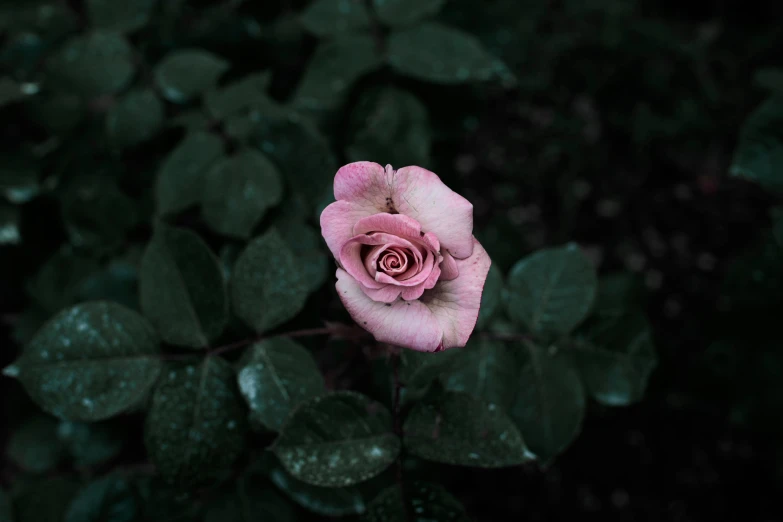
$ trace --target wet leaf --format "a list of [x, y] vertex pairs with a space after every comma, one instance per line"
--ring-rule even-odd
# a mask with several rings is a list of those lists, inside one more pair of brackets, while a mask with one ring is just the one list
[[154, 69], [155, 82], [163, 96], [168, 100], [174, 103], [187, 103], [216, 85], [220, 77], [229, 69], [230, 65], [226, 60], [212, 53], [199, 49], [179, 49], [167, 55]]
[[320, 37], [330, 36], [342, 33], [353, 32], [357, 30], [369, 27], [371, 22], [366, 3], [362, 0], [315, 0], [308, 5], [300, 18], [301, 22], [306, 29], [313, 34]]
[[365, 522], [470, 522], [461, 503], [445, 490], [442, 486], [430, 483], [416, 482], [405, 491], [405, 501], [400, 488], [396, 485], [388, 488], [382, 492], [369, 504], [367, 514], [361, 519]]
[[330, 517], [340, 517], [363, 513], [366, 509], [364, 500], [358, 488], [353, 486], [336, 488], [332, 487], [322, 487], [310, 485], [295, 478], [278, 465], [270, 473], [270, 480], [295, 502], [311, 512]]
[[407, 26], [415, 24], [423, 19], [437, 14], [446, 2], [446, 0], [372, 0], [376, 14], [382, 23], [392, 26]]
[[129, 92], [108, 112], [106, 120], [106, 132], [113, 145], [119, 148], [131, 147], [154, 137], [161, 128], [164, 120], [164, 106], [152, 89], [144, 89]]
[[452, 391], [465, 392], [478, 399], [482, 400], [491, 406], [495, 405], [504, 410], [510, 407], [514, 400], [519, 380], [518, 366], [512, 352], [513, 347], [508, 346], [501, 342], [481, 339], [472, 339], [466, 347], [449, 354], [452, 362], [441, 378], [445, 388]]

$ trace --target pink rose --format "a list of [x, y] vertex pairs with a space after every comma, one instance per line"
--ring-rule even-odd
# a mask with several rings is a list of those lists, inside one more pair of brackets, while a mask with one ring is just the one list
[[343, 303], [353, 318], [380, 341], [423, 351], [436, 351], [465, 345], [476, 324], [484, 285], [491, 262], [485, 250], [473, 236], [473, 208], [471, 203], [448, 188], [436, 174], [414, 165], [394, 171], [389, 164], [385, 168], [373, 162], [355, 162], [342, 167], [336, 174], [334, 185], [335, 201], [324, 210], [320, 219], [323, 237], [338, 263], [336, 288]]

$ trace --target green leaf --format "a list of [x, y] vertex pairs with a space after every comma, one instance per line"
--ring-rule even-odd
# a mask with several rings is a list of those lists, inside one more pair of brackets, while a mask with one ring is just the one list
[[57, 437], [66, 448], [76, 468], [87, 468], [106, 463], [117, 456], [123, 448], [127, 435], [125, 431], [107, 423], [83, 423], [67, 421], [62, 421], [57, 428]]
[[504, 410], [510, 407], [514, 400], [519, 380], [518, 366], [510, 347], [505, 345], [501, 342], [482, 339], [476, 339], [469, 342], [467, 346], [459, 350], [448, 352], [452, 361], [442, 378], [445, 388], [452, 391], [465, 392], [492, 405], [496, 405]]
[[446, 2], [446, 0], [372, 0], [376, 14], [382, 23], [396, 27], [414, 25], [423, 19], [434, 15], [438, 13]]
[[369, 504], [367, 514], [361, 519], [366, 522], [471, 522], [460, 502], [445, 490], [442, 486], [430, 483], [416, 482], [406, 490], [404, 499], [399, 486], [392, 486], [383, 491]]
[[166, 157], [159, 170], [155, 188], [157, 210], [159, 214], [170, 214], [179, 212], [200, 202], [202, 195], [203, 180], [206, 172], [223, 154], [223, 143], [221, 139], [214, 135], [202, 132], [195, 132], [186, 136], [184, 140]]
[[41, 415], [35, 415], [12, 432], [6, 451], [7, 458], [21, 469], [27, 472], [40, 474], [55, 469], [64, 455], [64, 449], [57, 439], [56, 435], [57, 427], [57, 421], [49, 416]]
[[138, 295], [138, 269], [128, 261], [117, 259], [80, 280], [75, 289], [75, 302], [102, 300], [113, 301], [135, 310], [139, 310]]
[[13, 520], [12, 505], [11, 500], [7, 493], [0, 487], [0, 522], [12, 522]]
[[489, 468], [515, 466], [530, 460], [532, 456], [528, 451], [517, 427], [498, 405], [479, 400], [465, 393], [435, 391], [422, 401], [417, 403], [409, 414], [404, 426], [404, 445], [412, 454], [424, 459], [455, 465]]
[[30, 104], [33, 119], [54, 134], [65, 134], [73, 130], [81, 124], [87, 114], [87, 108], [85, 100], [75, 94], [58, 92], [45, 96], [36, 97]]
[[63, 310], [44, 325], [27, 346], [18, 360], [3, 371], [5, 375], [18, 378], [34, 401], [46, 411], [62, 419], [92, 421], [105, 419], [137, 406], [157, 380], [162, 367], [157, 339], [152, 328], [143, 317], [131, 310], [112, 302], [89, 302]]
[[10, 203], [21, 204], [25, 203], [33, 199], [39, 192], [38, 173], [38, 164], [34, 158], [24, 155], [9, 155], [0, 166], [0, 192]]
[[354, 34], [321, 42], [308, 63], [308, 66], [294, 96], [293, 105], [297, 110], [312, 111], [318, 113], [335, 109], [339, 106], [355, 82], [364, 75], [377, 69], [383, 64], [376, 49], [376, 45], [371, 36], [362, 34]]
[[255, 477], [244, 476], [234, 482], [234, 487], [226, 494], [211, 503], [204, 517], [204, 522], [295, 522], [296, 516], [290, 505], [277, 493]]
[[37, 479], [24, 484], [19, 494], [15, 495], [14, 511], [16, 522], [63, 522], [65, 513], [72, 499], [79, 488], [79, 484], [75, 477], [61, 476], [45, 479]]
[[324, 252], [322, 236], [310, 226], [292, 219], [277, 219], [274, 225], [298, 261], [309, 292], [313, 292], [322, 286], [328, 278], [327, 269], [331, 263], [330, 257]]
[[20, 222], [20, 213], [18, 208], [13, 206], [0, 203], [0, 246], [7, 245], [13, 245], [17, 244], [21, 241]]
[[310, 121], [292, 112], [285, 118], [264, 119], [258, 124], [252, 142], [255, 146], [276, 163], [291, 192], [303, 195], [311, 206], [318, 204], [325, 191], [331, 188], [338, 165], [327, 140]]
[[401, 396], [402, 402], [406, 402], [420, 398], [428, 391], [430, 385], [439, 378], [448, 374], [454, 360], [454, 351], [436, 352], [429, 353], [410, 350], [403, 350], [400, 355], [400, 366], [399, 370], [400, 380], [403, 386]]
[[119, 3], [108, 0], [87, 0], [86, 5], [88, 16], [93, 27], [120, 32], [132, 32], [142, 28], [149, 22], [150, 15], [155, 5], [156, 0], [127, 0]]
[[276, 167], [262, 154], [250, 149], [243, 149], [236, 154], [218, 161], [205, 175], [202, 200], [202, 213], [207, 224], [218, 233], [244, 239], [248, 238], [269, 209], [280, 203], [283, 193], [282, 180]]
[[75, 254], [70, 245], [65, 245], [50, 258], [45, 263], [32, 279], [27, 283], [27, 291], [33, 301], [39, 305], [48, 313], [52, 314], [59, 310], [76, 302], [80, 287], [84, 280], [99, 269], [98, 263], [91, 258]]
[[227, 291], [218, 259], [200, 237], [191, 231], [161, 225], [157, 229], [142, 258], [140, 270], [140, 302], [143, 313], [157, 329], [164, 341], [172, 344], [194, 348], [205, 348], [224, 331], [228, 318]]
[[155, 136], [162, 127], [164, 119], [164, 109], [163, 104], [152, 89], [143, 89], [129, 92], [108, 112], [106, 120], [106, 132], [113, 145], [119, 148], [131, 147], [148, 140]]
[[741, 128], [738, 147], [735, 151], [731, 167], [729, 171], [732, 176], [739, 177], [757, 183], [765, 189], [779, 194], [783, 192], [783, 96], [777, 96], [769, 99], [752, 112]]
[[168, 54], [154, 69], [155, 82], [163, 96], [171, 102], [181, 104], [190, 101], [216, 85], [220, 77], [229, 69], [230, 65], [227, 61], [216, 55], [200, 49], [181, 49]]
[[248, 75], [241, 79], [224, 87], [208, 91], [205, 96], [204, 102], [209, 114], [218, 119], [224, 119], [229, 116], [254, 108], [264, 108], [276, 104], [266, 93], [271, 81], [271, 72], [265, 70], [264, 72]]
[[5, 77], [0, 77], [0, 107], [25, 99], [26, 95], [22, 90], [22, 86], [12, 79], [4, 76]]
[[231, 467], [244, 450], [246, 431], [245, 412], [237, 389], [233, 370], [224, 360], [216, 357], [207, 357], [198, 365], [186, 365], [173, 368], [161, 380], [153, 395], [145, 426], [145, 442], [147, 450], [159, 473], [167, 480], [186, 485], [208, 482], [210, 478]]
[[118, 474], [104, 477], [94, 481], [81, 488], [77, 493], [65, 514], [63, 522], [133, 522], [138, 520], [141, 509], [132, 484], [128, 478]]
[[527, 341], [518, 351], [521, 361], [518, 391], [515, 401], [509, 412], [530, 450], [544, 462], [550, 461], [570, 444], [579, 433], [585, 412], [586, 402], [584, 390], [578, 374], [566, 358], [550, 353], [546, 349]]
[[238, 380], [239, 388], [250, 409], [250, 423], [256, 430], [265, 427], [273, 431], [279, 431], [292, 410], [300, 403], [325, 392], [325, 383], [314, 360], [308, 351], [300, 345], [286, 338], [276, 338], [256, 343], [248, 349], [239, 363]]
[[269, 477], [272, 482], [295, 502], [309, 511], [328, 517], [340, 517], [363, 513], [366, 509], [363, 497], [357, 487], [353, 486], [337, 488], [332, 487], [328, 488], [310, 485], [295, 478], [278, 465], [271, 470]]
[[476, 328], [481, 329], [487, 326], [501, 306], [502, 302], [502, 292], [505, 284], [501, 270], [493, 263], [490, 268], [487, 278], [484, 285]]
[[430, 129], [426, 108], [416, 97], [406, 91], [391, 87], [383, 87], [369, 91], [361, 97], [351, 115], [351, 125], [354, 129], [346, 153], [351, 161], [377, 160], [394, 165], [428, 165], [430, 161]]
[[234, 311], [238, 317], [257, 332], [267, 331], [293, 318], [303, 307], [308, 296], [308, 285], [298, 261], [275, 229], [271, 229], [267, 233], [252, 240], [237, 259], [230, 284], [231, 297]]
[[540, 250], [516, 263], [508, 276], [507, 290], [504, 294], [506, 308], [511, 319], [535, 333], [552, 337], [566, 334], [587, 317], [593, 304], [598, 285], [596, 271], [589, 259], [583, 254], [574, 243], [562, 247]]
[[301, 15], [300, 19], [303, 26], [310, 32], [319, 37], [331, 36], [343, 33], [352, 32], [369, 27], [371, 23], [370, 15], [364, 0], [314, 0]]
[[70, 90], [84, 97], [95, 97], [120, 91], [130, 83], [135, 71], [132, 48], [124, 37], [117, 33], [97, 31], [77, 36], [67, 41], [47, 62], [47, 83], [59, 89]]
[[312, 485], [324, 487], [340, 487], [349, 486], [369, 479], [381, 473], [395, 460], [400, 449], [400, 441], [391, 431], [392, 424], [391, 415], [385, 407], [358, 393], [343, 391], [315, 398], [300, 405], [288, 419], [272, 450], [288, 472], [298, 479]]
[[475, 37], [467, 33], [435, 23], [425, 23], [411, 28], [392, 32], [388, 45], [388, 61], [391, 67], [400, 74], [424, 81], [443, 84], [457, 84], [471, 82], [480, 82], [498, 78], [509, 84], [513, 82], [513, 76], [502, 62], [490, 54]]

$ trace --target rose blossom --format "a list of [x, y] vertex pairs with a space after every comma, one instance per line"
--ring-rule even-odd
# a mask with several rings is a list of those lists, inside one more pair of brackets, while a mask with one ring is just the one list
[[380, 341], [423, 351], [436, 351], [465, 345], [476, 324], [483, 288], [491, 262], [485, 250], [473, 236], [473, 206], [466, 199], [450, 190], [434, 173], [413, 165], [396, 170], [370, 162], [355, 162], [338, 169], [334, 184], [335, 201], [324, 210], [320, 219], [323, 237], [338, 263], [336, 288], [343, 303], [353, 318]]

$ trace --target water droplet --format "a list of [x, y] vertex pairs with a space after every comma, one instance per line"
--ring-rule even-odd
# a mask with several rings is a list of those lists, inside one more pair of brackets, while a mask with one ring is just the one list
[[94, 404], [92, 400], [88, 398], [83, 398], [81, 402], [81, 404], [85, 407], [89, 409], [92, 409], [94, 406]]
[[15, 365], [11, 365], [2, 370], [2, 374], [10, 378], [14, 378], [19, 376], [20, 374], [20, 368]]
[[227, 423], [227, 428], [230, 430], [234, 430], [236, 427], [236, 422], [232, 420]]
[[476, 460], [480, 458], [480, 455], [476, 453], [469, 453], [468, 456], [470, 458]]

